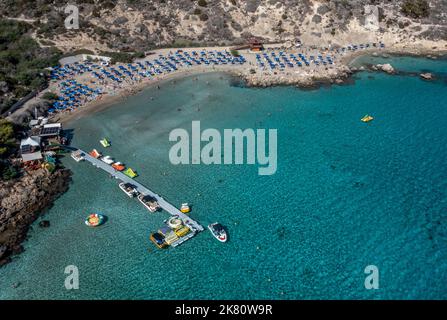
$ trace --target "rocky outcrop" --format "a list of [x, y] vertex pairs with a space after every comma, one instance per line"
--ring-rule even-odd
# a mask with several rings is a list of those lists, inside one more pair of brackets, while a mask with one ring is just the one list
[[308, 74], [298, 74], [276, 75], [268, 75], [264, 73], [238, 73], [236, 75], [244, 79], [246, 85], [250, 87], [266, 87], [284, 85], [292, 85], [303, 88], [310, 88], [317, 87], [322, 84], [342, 84], [351, 76], [354, 70], [353, 70], [346, 66], [340, 66], [331, 72], [321, 73], [316, 72]]
[[[57, 197], [68, 189], [71, 175], [70, 171], [65, 169], [60, 169], [52, 173], [44, 169], [40, 169], [25, 174], [17, 180], [6, 182], [0, 182], [0, 266], [10, 261], [11, 255], [20, 253], [24, 250], [21, 244], [25, 239], [30, 226], [42, 213], [46, 208], [50, 206]], [[43, 223], [48, 227], [50, 223]]]
[[48, 228], [50, 225], [50, 221], [46, 220], [43, 220], [39, 222], [39, 227], [44, 228]]
[[389, 74], [393, 74], [395, 71], [391, 64], [377, 64], [376, 67], [377, 69], [385, 72]]

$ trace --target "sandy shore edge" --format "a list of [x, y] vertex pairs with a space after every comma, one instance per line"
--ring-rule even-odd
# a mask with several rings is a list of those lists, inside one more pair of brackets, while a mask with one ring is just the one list
[[55, 115], [51, 120], [55, 122], [60, 122], [65, 125], [87, 116], [106, 109], [120, 102], [124, 102], [127, 98], [149, 88], [163, 85], [170, 81], [203, 74], [216, 73], [225, 73], [243, 80], [248, 87], [292, 86], [303, 88], [316, 88], [324, 84], [330, 85], [335, 84], [342, 84], [348, 81], [356, 71], [360, 71], [355, 68], [351, 68], [353, 63], [360, 57], [376, 55], [385, 57], [402, 56], [427, 57], [435, 58], [445, 56], [447, 56], [447, 50], [438, 50], [423, 48], [412, 49], [390, 48], [364, 51], [354, 52], [346, 56], [342, 56], [338, 62], [338, 66], [326, 74], [322, 73], [311, 75], [304, 73], [302, 77], [285, 77], [285, 75], [280, 74], [274, 77], [268, 77], [261, 73], [253, 75], [247, 72], [247, 65], [243, 68], [239, 67], [229, 66], [214, 68], [194, 68], [181, 70], [168, 74], [160, 76], [155, 79], [146, 80], [132, 86], [118, 90], [114, 95], [105, 95], [99, 100], [92, 101], [77, 109], [71, 112], [62, 113]]

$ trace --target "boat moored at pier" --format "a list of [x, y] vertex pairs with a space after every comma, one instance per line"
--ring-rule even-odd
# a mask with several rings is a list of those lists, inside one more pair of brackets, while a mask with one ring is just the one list
[[156, 212], [160, 207], [158, 203], [155, 198], [154, 198], [149, 195], [140, 194], [138, 197], [138, 199], [151, 213]]
[[130, 183], [125, 183], [123, 182], [119, 184], [120, 189], [124, 192], [131, 198], [139, 195], [139, 193], [136, 188], [135, 186]]
[[77, 162], [79, 162], [85, 160], [84, 155], [85, 157], [85, 153], [80, 150], [77, 150], [71, 153], [71, 157]]
[[131, 168], [128, 168], [124, 171], [122, 172], [127, 176], [131, 178], [134, 178], [138, 176], [136, 172]]
[[94, 149], [88, 154], [97, 159], [101, 157], [103, 155], [95, 149]]
[[112, 164], [112, 166], [115, 170], [119, 171], [123, 171], [125, 168], [124, 164], [120, 162], [116, 162]]
[[[90, 154], [85, 152], [77, 148], [72, 156], [75, 161], [78, 156], [82, 156], [85, 161], [106, 172], [112, 177], [120, 180], [120, 187], [128, 196], [132, 196], [133, 188], [137, 193], [137, 198], [151, 213], [162, 209], [171, 215], [171, 219], [166, 220], [166, 229], [164, 233], [160, 233], [161, 229], [156, 233], [152, 233], [150, 237], [151, 241], [159, 248], [163, 248], [167, 246], [175, 247], [194, 237], [198, 233], [205, 229], [196, 221], [171, 204], [161, 196], [155, 193], [140, 183], [114, 167], [115, 163], [111, 166], [96, 158], [97, 153]], [[96, 217], [92, 217], [94, 222]]]
[[181, 212], [185, 213], [189, 213], [190, 211], [190, 207], [188, 203], [182, 203], [180, 210]]
[[105, 156], [100, 159], [100, 160], [104, 162], [105, 163], [110, 165], [114, 163], [113, 157], [112, 159], [110, 156]]

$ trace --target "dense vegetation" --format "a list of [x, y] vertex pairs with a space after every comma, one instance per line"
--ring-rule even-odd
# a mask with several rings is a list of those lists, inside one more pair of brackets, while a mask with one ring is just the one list
[[39, 45], [29, 34], [32, 27], [28, 24], [23, 22], [0, 19], [0, 113], [6, 110], [13, 104], [21, 98], [33, 91], [43, 87], [46, 83], [46, 68], [50, 66], [57, 65], [60, 54], [58, 50], [52, 47], [42, 49]]
[[50, 92], [45, 92], [42, 96], [42, 98], [51, 102], [53, 102], [58, 99], [58, 95], [54, 93]]
[[16, 137], [17, 130], [11, 123], [4, 119], [0, 119], [0, 180], [9, 180], [17, 176], [17, 169], [9, 162], [9, 157], [17, 151], [18, 143]]
[[430, 8], [428, 2], [425, 0], [405, 0], [402, 6], [401, 10], [404, 15], [414, 18], [420, 18], [427, 17], [429, 14], [429, 10]]

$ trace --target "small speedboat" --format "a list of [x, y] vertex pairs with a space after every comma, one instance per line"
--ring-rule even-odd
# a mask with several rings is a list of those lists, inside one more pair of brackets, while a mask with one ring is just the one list
[[216, 222], [209, 225], [208, 224], [208, 228], [211, 232], [214, 237], [221, 242], [226, 242], [228, 237], [226, 232], [222, 225]]
[[369, 115], [365, 115], [362, 119], [361, 117], [361, 121], [364, 122], [368, 122], [373, 120], [374, 119], [373, 117]]
[[112, 164], [112, 166], [115, 170], [119, 171], [123, 171], [125, 168], [124, 164], [123, 164], [120, 162], [116, 162]]
[[114, 163], [114, 160], [109, 156], [104, 156], [106, 157], [102, 157], [101, 160], [102, 161], [106, 163], [107, 164], [112, 165], [110, 164]]
[[90, 214], [85, 220], [85, 224], [90, 227], [95, 227], [99, 226], [104, 223], [105, 218], [103, 215], [94, 213], [92, 214]]
[[110, 147], [110, 143], [106, 138], [102, 138], [104, 139], [100, 140], [101, 145], [104, 147]]
[[190, 207], [188, 203], [182, 203], [180, 210], [183, 213], [189, 213], [190, 211]]
[[138, 197], [138, 199], [149, 211], [153, 213], [157, 211], [160, 208], [158, 203], [155, 198], [152, 197], [148, 195], [140, 194]]
[[138, 196], [139, 194], [139, 193], [134, 185], [133, 185], [129, 183], [125, 183], [123, 182], [119, 184], [120, 189], [124, 192], [130, 197]]

